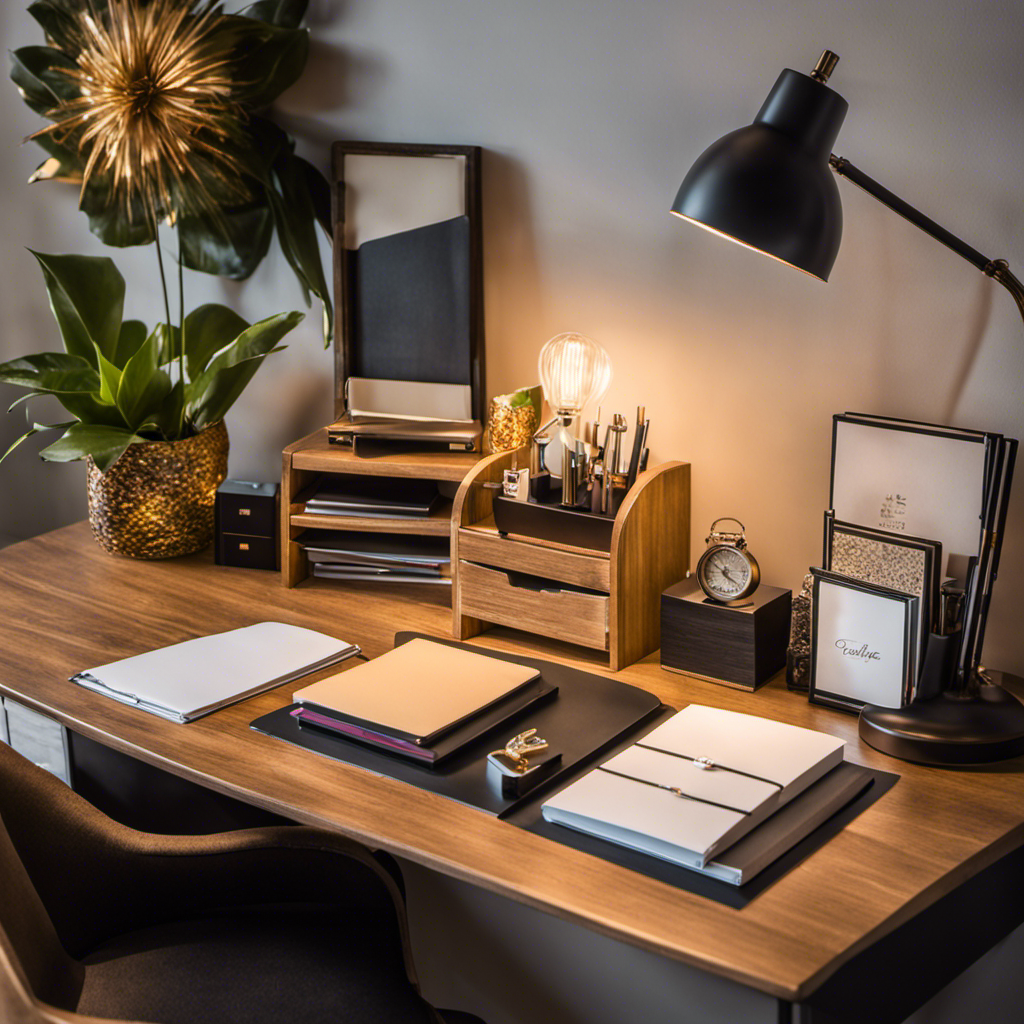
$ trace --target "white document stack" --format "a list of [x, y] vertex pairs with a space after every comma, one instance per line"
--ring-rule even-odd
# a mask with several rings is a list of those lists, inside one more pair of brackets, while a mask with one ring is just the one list
[[177, 722], [185, 722], [331, 665], [360, 652], [357, 646], [309, 629], [278, 622], [264, 622], [226, 632], [204, 636], [80, 672], [70, 680], [126, 704]]
[[[562, 790], [542, 806], [545, 819], [740, 885], [753, 873], [715, 867], [715, 859], [842, 763], [845, 743], [835, 737], [775, 721], [699, 705], [690, 705], [634, 744]], [[829, 813], [841, 807], [839, 790], [834, 787]], [[823, 808], [818, 808], [815, 824], [823, 820]]]

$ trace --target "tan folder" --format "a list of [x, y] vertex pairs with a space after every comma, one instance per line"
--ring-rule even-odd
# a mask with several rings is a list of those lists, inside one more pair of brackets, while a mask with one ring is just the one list
[[540, 674], [537, 669], [502, 661], [481, 654], [417, 638], [378, 658], [295, 691], [294, 702], [315, 704], [348, 719], [426, 745], [455, 726], [534, 681]]

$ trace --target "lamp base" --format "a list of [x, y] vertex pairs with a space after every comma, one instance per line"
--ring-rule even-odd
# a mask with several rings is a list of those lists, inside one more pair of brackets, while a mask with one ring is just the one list
[[859, 737], [875, 749], [902, 760], [940, 766], [972, 765], [996, 762], [1024, 754], [1024, 704], [1009, 691], [996, 684], [981, 684], [973, 697], [959, 698], [945, 694], [898, 709], [868, 705], [862, 709], [859, 722]]

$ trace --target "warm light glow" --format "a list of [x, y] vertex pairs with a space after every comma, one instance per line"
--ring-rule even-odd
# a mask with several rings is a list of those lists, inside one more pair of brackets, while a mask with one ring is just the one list
[[669, 211], [680, 219], [699, 227], [717, 236], [739, 245], [747, 249], [761, 254], [799, 271], [819, 281], [826, 280], [782, 258], [739, 239], [734, 236], [706, 224], [693, 218], [680, 213], [674, 210]]
[[550, 339], [541, 350], [538, 362], [538, 370], [545, 396], [553, 411], [561, 415], [576, 416], [590, 402], [600, 400], [606, 392], [611, 380], [612, 371], [610, 359], [601, 345], [589, 338], [576, 332], [567, 332]]

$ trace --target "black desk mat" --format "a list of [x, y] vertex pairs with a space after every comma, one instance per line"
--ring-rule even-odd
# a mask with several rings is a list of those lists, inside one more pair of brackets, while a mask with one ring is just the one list
[[[555, 792], [581, 776], [589, 765], [622, 751], [676, 712], [645, 690], [606, 677], [594, 675], [543, 660], [486, 651], [455, 641], [404, 631], [395, 636], [396, 646], [418, 637], [473, 650], [505, 661], [538, 667], [543, 679], [559, 687], [558, 696], [541, 708], [530, 708], [433, 769], [317, 730], [301, 729], [289, 713], [297, 704], [277, 710], [250, 723], [254, 730], [297, 744], [313, 752], [436, 793], [502, 818], [508, 823], [556, 842], [730, 907], [741, 909], [827, 842], [889, 790], [900, 777], [896, 774], [865, 768], [872, 781], [856, 798], [744, 885], [738, 887], [669, 862], [543, 820], [540, 806]], [[504, 799], [486, 778], [485, 755], [520, 729], [533, 728], [563, 754], [562, 768], [533, 791], [517, 799]]]
[[[557, 791], [568, 785], [574, 779], [564, 778], [537, 798], [531, 793], [504, 819], [517, 827], [671, 885], [737, 909], [742, 908], [835, 836], [851, 821], [884, 795], [899, 780], [899, 775], [863, 767], [862, 771], [871, 777], [867, 788], [801, 841], [743, 885], [737, 886], [669, 862], [563, 826], [545, 821], [541, 814], [541, 805]], [[604, 760], [627, 748], [674, 714], [674, 710], [666, 707], [652, 720], [602, 755]]]
[[[519, 713], [433, 768], [316, 729], [302, 728], [290, 714], [297, 705], [279, 709], [250, 723], [254, 730], [299, 745], [318, 754], [423, 788], [497, 816], [504, 816], [525, 799], [533, 800], [536, 794], [549, 791], [559, 780], [578, 777], [585, 765], [649, 721], [665, 708], [655, 696], [637, 687], [542, 660], [487, 651], [482, 653], [503, 661], [532, 666], [540, 670], [544, 681], [559, 687], [555, 698]], [[525, 798], [502, 798], [499, 788], [488, 780], [485, 768], [486, 755], [520, 731], [534, 727], [562, 756], [561, 767]], [[401, 631], [395, 638], [396, 647], [422, 634]], [[468, 647], [458, 642], [427, 636], [423, 638], [455, 647]]]

